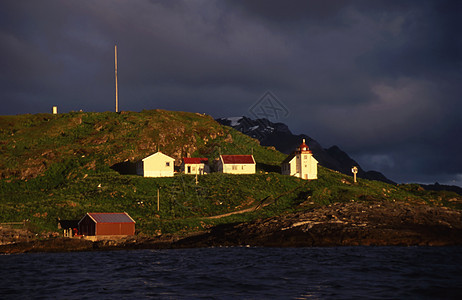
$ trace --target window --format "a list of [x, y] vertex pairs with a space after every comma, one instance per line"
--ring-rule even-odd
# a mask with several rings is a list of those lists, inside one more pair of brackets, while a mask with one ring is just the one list
[[235, 165], [233, 165], [232, 168], [232, 170], [237, 170], [237, 166]]
[[166, 167], [169, 167], [170, 166], [170, 162], [166, 162]]
[[304, 159], [307, 159], [307, 155], [304, 155]]

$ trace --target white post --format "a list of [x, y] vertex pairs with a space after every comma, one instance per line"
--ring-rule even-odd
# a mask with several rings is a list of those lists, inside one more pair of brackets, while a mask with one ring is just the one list
[[52, 112], [53, 114], [57, 114], [58, 112], [58, 107], [57, 106], [53, 106]]
[[358, 172], [358, 168], [355, 166], [354, 166], [351, 171], [352, 171], [352, 172], [354, 176], [354, 183], [358, 182], [357, 181], [356, 175]]

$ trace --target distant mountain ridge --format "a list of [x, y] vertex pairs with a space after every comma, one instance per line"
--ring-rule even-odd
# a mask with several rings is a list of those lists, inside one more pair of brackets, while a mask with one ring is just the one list
[[446, 185], [440, 184], [437, 182], [433, 184], [420, 184], [425, 190], [436, 191], [451, 191], [456, 193], [460, 195], [462, 195], [462, 188], [458, 186], [452, 185]]
[[314, 156], [322, 166], [335, 170], [347, 175], [352, 175], [351, 170], [352, 166], [358, 166], [358, 177], [372, 180], [376, 180], [388, 183], [396, 184], [381, 173], [377, 171], [366, 171], [353, 159], [345, 152], [335, 145], [327, 149], [323, 148], [318, 142], [307, 135], [303, 134], [298, 135], [294, 135], [286, 124], [282, 123], [274, 123], [265, 118], [254, 120], [244, 116], [242, 117], [220, 118], [215, 120], [223, 125], [229, 126], [253, 138], [258, 139], [263, 146], [273, 146], [282, 153], [289, 154], [301, 143], [302, 139], [305, 139]]

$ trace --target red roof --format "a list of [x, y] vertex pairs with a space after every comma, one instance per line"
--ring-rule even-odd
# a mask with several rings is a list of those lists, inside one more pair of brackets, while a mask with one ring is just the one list
[[184, 163], [187, 164], [197, 164], [208, 163], [208, 158], [194, 158], [184, 157], [183, 160]]
[[124, 212], [125, 213], [86, 213], [97, 223], [135, 223], [135, 222], [128, 214]]
[[302, 144], [296, 149], [299, 151], [304, 151], [310, 153], [312, 153], [308, 146], [305, 143], [305, 139], [303, 139]]
[[252, 155], [221, 155], [222, 159], [225, 164], [255, 164], [255, 162]]

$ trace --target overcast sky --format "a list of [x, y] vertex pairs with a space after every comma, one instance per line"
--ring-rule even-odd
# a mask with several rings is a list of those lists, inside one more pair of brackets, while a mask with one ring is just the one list
[[269, 91], [289, 113], [270, 116], [271, 121], [286, 123], [295, 134], [306, 133], [327, 148], [337, 144], [366, 169], [376, 169], [397, 182], [444, 183], [462, 185], [462, 51], [462, 1], [395, 1], [299, 0], [283, 1], [255, 0], [219, 1], [209, 0], [51, 1], [1, 0], [0, 5], [0, 115], [51, 112], [52, 105], [57, 105], [61, 113], [73, 110], [104, 111], [114, 110], [114, 44], [118, 45], [119, 110], [165, 109], [208, 113], [214, 117], [252, 116], [251, 109]]

